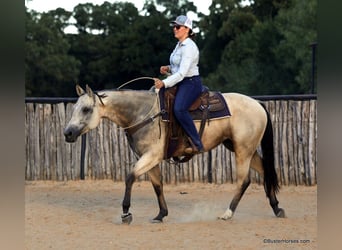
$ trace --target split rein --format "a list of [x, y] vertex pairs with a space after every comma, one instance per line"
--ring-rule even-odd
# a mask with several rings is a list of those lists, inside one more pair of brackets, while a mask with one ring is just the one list
[[[153, 111], [154, 106], [157, 104], [159, 99], [157, 95], [155, 102], [152, 105], [149, 112], [146, 114], [144, 118], [137, 122], [132, 125], [126, 127], [122, 127], [122, 129], [132, 135], [141, 128], [148, 124], [148, 123], [152, 122], [159, 116], [160, 116], [165, 113], [165, 110], [161, 110], [161, 111], [154, 115], [151, 115]], [[120, 90], [123, 87], [135, 81], [146, 79], [144, 80], [153, 80], [154, 82], [154, 78], [150, 77], [140, 77], [129, 81], [123, 84], [116, 89]], [[160, 136], [161, 134], [161, 129], [159, 124]]]
[[[158, 103], [159, 99], [157, 94], [155, 102], [152, 105], [149, 112], [146, 114], [144, 118], [137, 122], [132, 125], [125, 127], [121, 127], [124, 130], [129, 141], [131, 140], [131, 136], [137, 131], [141, 128], [150, 123], [154, 121], [157, 117], [162, 115], [166, 112], [164, 109], [159, 112], [156, 114], [151, 116], [154, 106]], [[154, 78], [150, 77], [140, 77], [129, 81], [123, 84], [116, 89], [120, 90], [123, 87], [135, 81], [142, 80], [142, 79], [153, 80], [154, 82]], [[169, 159], [168, 162], [175, 165], [179, 167], [179, 161], [174, 161]], [[132, 147], [134, 153], [137, 159], [139, 158], [137, 153], [134, 147]], [[159, 123], [159, 133], [161, 137], [161, 130], [160, 121]], [[103, 103], [100, 97], [102, 105]], [[118, 127], [119, 130], [121, 128], [119, 127]], [[136, 163], [132, 163], [130, 164], [134, 164]]]
[[[151, 115], [153, 110], [153, 108], [158, 102], [158, 95], [155, 99], [155, 101], [151, 107], [149, 112], [146, 114], [144, 118], [130, 126], [124, 127], [122, 129], [131, 135], [132, 135], [141, 128], [148, 124], [152, 122], [159, 116], [160, 116], [165, 113], [165, 110], [161, 110], [161, 111], [154, 115]], [[159, 124], [160, 136], [161, 134], [161, 129]]]
[[154, 82], [154, 78], [150, 77], [138, 77], [140, 78], [136, 78], [129, 81], [123, 84], [117, 88], [118, 90], [127, 85], [130, 83], [134, 82], [135, 81], [142, 80], [146, 79], [144, 80], [153, 80]]

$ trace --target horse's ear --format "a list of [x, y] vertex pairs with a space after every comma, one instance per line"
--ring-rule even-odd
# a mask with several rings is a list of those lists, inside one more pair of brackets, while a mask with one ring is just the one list
[[87, 94], [91, 97], [93, 97], [93, 95], [94, 95], [92, 90], [87, 84], [86, 86], [86, 90]]
[[81, 86], [77, 84], [76, 87], [76, 91], [79, 97], [80, 96], [82, 95], [85, 94], [85, 91], [80, 87]]

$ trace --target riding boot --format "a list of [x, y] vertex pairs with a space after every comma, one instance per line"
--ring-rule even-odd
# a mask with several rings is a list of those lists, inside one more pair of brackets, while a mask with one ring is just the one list
[[184, 152], [187, 154], [196, 154], [203, 153], [204, 151], [203, 146], [201, 142], [197, 143], [198, 146], [195, 145], [190, 137], [188, 137], [188, 141], [189, 140], [191, 146], [184, 149]]

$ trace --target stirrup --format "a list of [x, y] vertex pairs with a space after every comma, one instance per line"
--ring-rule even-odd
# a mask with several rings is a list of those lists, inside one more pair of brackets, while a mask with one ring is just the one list
[[187, 154], [193, 154], [191, 155], [196, 154], [203, 153], [204, 151], [203, 149], [199, 150], [198, 149], [197, 147], [188, 147], [184, 149], [184, 152]]

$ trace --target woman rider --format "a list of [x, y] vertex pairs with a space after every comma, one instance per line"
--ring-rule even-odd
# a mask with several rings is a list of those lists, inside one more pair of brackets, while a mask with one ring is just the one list
[[162, 80], [155, 78], [155, 86], [158, 90], [163, 87], [168, 88], [177, 85], [178, 86], [174, 104], [174, 114], [177, 120], [191, 140], [192, 146], [185, 149], [184, 153], [191, 154], [195, 154], [203, 152], [204, 150], [200, 137], [188, 110], [193, 103], [201, 94], [203, 85], [199, 73], [198, 65], [199, 59], [199, 51], [197, 46], [193, 40], [194, 34], [192, 30], [192, 20], [184, 15], [180, 15], [172, 22], [174, 35], [179, 41], [170, 56], [170, 65], [160, 66], [160, 73], [164, 75], [168, 75], [167, 79]]

